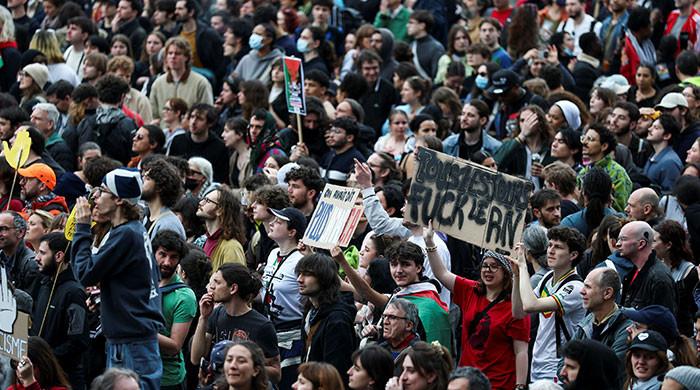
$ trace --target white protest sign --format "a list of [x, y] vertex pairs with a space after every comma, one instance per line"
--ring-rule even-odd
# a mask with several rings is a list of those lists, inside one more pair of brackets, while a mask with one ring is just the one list
[[486, 249], [497, 250], [502, 253], [510, 254], [522, 234], [530, 194], [534, 186], [532, 182], [488, 169], [480, 165], [445, 154], [421, 147], [418, 152], [410, 190], [407, 200], [405, 219], [416, 224], [425, 225], [432, 219], [434, 228], [454, 237]]
[[17, 361], [21, 360], [23, 356], [27, 354], [28, 328], [28, 314], [17, 311], [17, 303], [9, 285], [9, 278], [4, 267], [0, 268], [1, 285], [0, 286], [0, 355], [6, 356]]
[[356, 228], [363, 211], [362, 206], [356, 206], [355, 202], [360, 193], [358, 189], [327, 184], [322, 191], [321, 198], [316, 208], [304, 235], [303, 242], [307, 245], [319, 248], [330, 249], [336, 246], [342, 247], [347, 246]]

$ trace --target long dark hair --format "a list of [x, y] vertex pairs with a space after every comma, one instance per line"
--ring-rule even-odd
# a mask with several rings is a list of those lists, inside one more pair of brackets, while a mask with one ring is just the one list
[[232, 347], [241, 346], [245, 348], [250, 352], [253, 363], [253, 368], [258, 369], [258, 373], [252, 380], [251, 389], [256, 390], [268, 390], [268, 379], [265, 367], [265, 358], [262, 349], [254, 342], [246, 340], [237, 340], [225, 351], [224, 356], [227, 356], [228, 352]]
[[49, 344], [44, 340], [37, 336], [30, 336], [28, 342], [27, 355], [35, 368], [36, 379], [42, 388], [63, 387], [70, 389], [71, 385], [67, 378], [66, 374], [60, 365]]
[[605, 171], [597, 167], [593, 167], [583, 178], [583, 195], [587, 201], [584, 218], [589, 229], [599, 226], [605, 214], [605, 209], [611, 198], [612, 184], [610, 177]]
[[338, 269], [334, 261], [328, 255], [320, 253], [313, 253], [300, 259], [295, 268], [296, 275], [305, 274], [315, 276], [320, 286], [320, 293], [318, 299], [319, 305], [328, 305], [333, 303], [337, 300], [340, 288], [340, 281], [337, 275]]

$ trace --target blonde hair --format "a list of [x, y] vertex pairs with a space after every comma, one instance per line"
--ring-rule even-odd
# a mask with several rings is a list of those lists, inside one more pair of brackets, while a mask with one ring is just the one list
[[65, 63], [56, 34], [53, 30], [43, 30], [37, 30], [32, 39], [29, 46], [30, 49], [38, 50], [46, 56], [48, 64]]
[[0, 42], [15, 41], [15, 27], [12, 15], [8, 9], [0, 5], [0, 21], [2, 24], [2, 28], [0, 31]]
[[134, 63], [132, 59], [126, 56], [122, 55], [118, 55], [110, 59], [107, 64], [107, 71], [112, 74], [118, 70], [124, 70], [130, 75], [134, 72]]

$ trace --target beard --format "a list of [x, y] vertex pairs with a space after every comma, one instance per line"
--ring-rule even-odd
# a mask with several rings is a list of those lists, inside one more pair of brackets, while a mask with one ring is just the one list
[[478, 126], [472, 126], [474, 127], [461, 128], [461, 130], [471, 134], [478, 132], [481, 128]]
[[142, 199], [147, 202], [152, 200], [156, 197], [156, 193], [155, 189], [147, 189], [149, 190], [144, 189], [141, 195], [141, 199]]
[[57, 264], [54, 259], [50, 264], [42, 266], [40, 273], [44, 275], [50, 276], [55, 275], [56, 271], [58, 267]]
[[176, 268], [167, 267], [162, 265], [158, 268], [160, 269], [161, 277], [163, 279], [169, 279], [174, 275]]

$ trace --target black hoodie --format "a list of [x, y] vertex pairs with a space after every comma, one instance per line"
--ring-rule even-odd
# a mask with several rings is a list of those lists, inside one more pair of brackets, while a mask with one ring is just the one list
[[344, 383], [348, 383], [347, 371], [352, 366], [351, 352], [357, 349], [358, 342], [353, 325], [356, 313], [352, 293], [341, 293], [337, 300], [333, 304], [321, 306], [318, 310], [311, 310], [307, 315], [305, 320], [304, 337], [306, 344], [307, 355], [305, 361], [318, 361], [328, 363], [336, 367]]
[[[575, 340], [570, 343], [581, 344], [575, 348], [578, 356], [565, 356], [578, 362], [580, 366], [576, 380], [565, 388], [568, 390], [615, 389], [620, 389], [624, 378], [624, 370], [620, 361], [613, 351], [608, 347], [598, 341], [587, 339], [589, 340]], [[567, 350], [568, 345], [563, 348]]]

